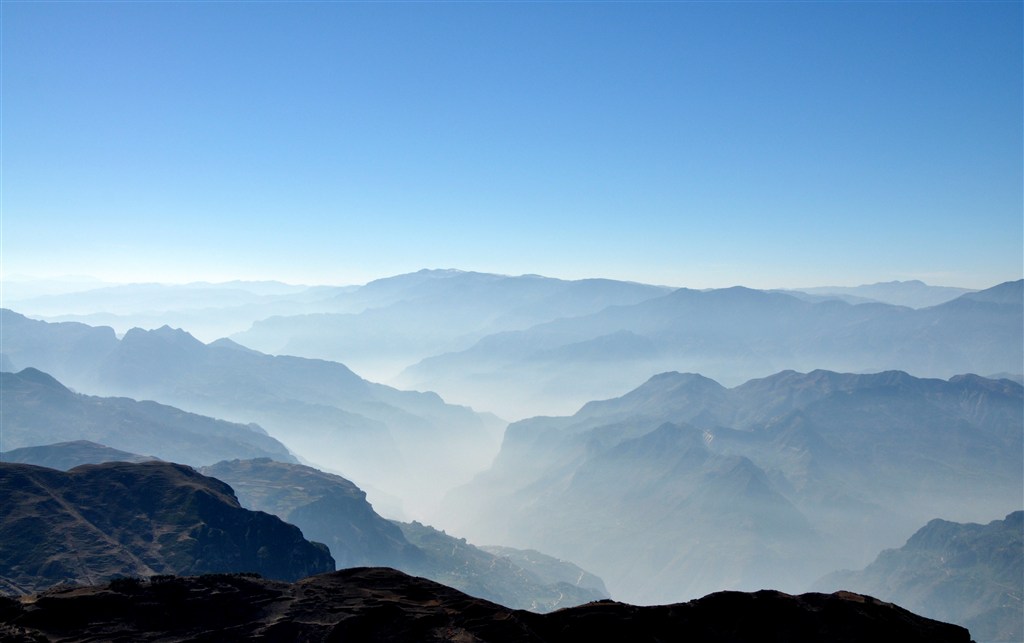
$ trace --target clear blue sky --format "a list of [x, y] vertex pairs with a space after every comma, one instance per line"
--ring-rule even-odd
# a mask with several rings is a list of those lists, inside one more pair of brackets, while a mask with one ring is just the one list
[[2, 4], [2, 262], [4, 274], [86, 274], [115, 281], [265, 279], [310, 283], [355, 283], [430, 266], [568, 277], [600, 276], [693, 287], [846, 285], [915, 277], [936, 284], [983, 287], [1022, 276], [1024, 260], [1022, 197], [1022, 4], [1018, 2], [587, 3], [6, 2]]

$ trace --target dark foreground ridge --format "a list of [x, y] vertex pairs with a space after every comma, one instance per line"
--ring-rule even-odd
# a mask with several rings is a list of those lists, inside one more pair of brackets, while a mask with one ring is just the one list
[[244, 575], [219, 574], [194, 577], [157, 577], [150, 581], [121, 579], [104, 586], [56, 589], [23, 599], [0, 598], [0, 639], [7, 641], [90, 641], [103, 640], [164, 641], [187, 640], [216, 641], [446, 641], [529, 642], [599, 640], [659, 641], [682, 640], [697, 642], [784, 641], [791, 643], [829, 641], [833, 643], [878, 640], [939, 643], [971, 641], [966, 629], [917, 616], [897, 606], [852, 593], [790, 595], [767, 590], [754, 593], [720, 592], [688, 603], [640, 608], [607, 600], [543, 615], [504, 608], [439, 584], [386, 568], [356, 568], [314, 576], [292, 584]]

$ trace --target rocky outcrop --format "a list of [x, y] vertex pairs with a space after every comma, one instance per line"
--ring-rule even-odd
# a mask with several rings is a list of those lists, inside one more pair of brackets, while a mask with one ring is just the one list
[[214, 572], [255, 572], [271, 578], [293, 580], [334, 569], [334, 562], [325, 546], [307, 541], [298, 528], [268, 514], [242, 509], [228, 484], [201, 475], [187, 466], [163, 462], [121, 463], [79, 466], [68, 472], [21, 464], [0, 464], [0, 591], [17, 594], [36, 592], [60, 583], [93, 584], [119, 576], [148, 576], [158, 574], [198, 574]]
[[654, 641], [679, 640], [707, 643], [765, 641], [854, 643], [870, 640], [897, 640], [903, 643], [968, 643], [970, 636], [966, 629], [920, 617], [896, 606], [852, 593], [789, 595], [768, 590], [755, 593], [722, 592], [683, 604], [641, 608], [605, 600], [544, 615], [504, 608], [435, 583], [386, 568], [356, 568], [313, 577], [291, 584], [238, 575], [212, 575], [188, 578], [156, 578], [149, 582], [121, 581], [102, 587], [54, 590], [23, 601], [0, 601], [0, 637], [8, 641], [183, 640], [350, 641], [441, 641], [538, 642], [604, 640]]

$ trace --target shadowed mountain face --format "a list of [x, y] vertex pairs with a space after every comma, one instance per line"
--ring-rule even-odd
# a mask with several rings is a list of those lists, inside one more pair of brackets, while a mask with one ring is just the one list
[[591, 314], [552, 321], [522, 330], [489, 334], [471, 347], [424, 359], [392, 381], [399, 386], [436, 390], [447, 399], [488, 409], [510, 419], [537, 414], [565, 414], [588, 400], [614, 395], [661, 371], [695, 371], [731, 385], [786, 369], [867, 372], [900, 369], [922, 376], [947, 378], [958, 373], [1019, 373], [1024, 359], [1024, 282], [1018, 281], [971, 293], [943, 304], [918, 310], [879, 303], [852, 305], [838, 301], [807, 301], [787, 294], [739, 288], [702, 291], [683, 289], [631, 305], [612, 306]]
[[280, 463], [266, 459], [225, 461], [201, 469], [202, 473], [227, 483], [235, 490], [242, 505], [250, 509], [267, 512], [299, 527], [307, 538], [327, 544], [339, 568], [371, 565], [399, 567], [420, 557], [420, 552], [406, 541], [401, 531], [394, 523], [379, 516], [366, 500], [366, 493], [344, 478], [301, 465]]
[[192, 640], [359, 641], [455, 641], [528, 642], [606, 640], [651, 641], [682, 640], [712, 643], [763, 641], [859, 643], [870, 640], [896, 640], [906, 643], [969, 643], [968, 630], [919, 617], [893, 605], [851, 593], [790, 595], [765, 590], [754, 594], [720, 593], [684, 604], [643, 608], [605, 601], [543, 615], [510, 610], [438, 584], [387, 569], [361, 568], [315, 576], [291, 585], [248, 577], [217, 575], [133, 583], [120, 582], [107, 587], [47, 592], [28, 603], [0, 602], [0, 635], [11, 641], [63, 640], [68, 642], [107, 639], [153, 641], [171, 638]]
[[587, 404], [573, 417], [533, 419], [511, 424], [493, 468], [450, 494], [441, 522], [445, 527], [479, 542], [499, 542], [569, 558], [604, 578], [613, 596], [634, 602], [663, 603], [725, 589], [748, 590], [771, 586], [797, 592], [831, 569], [864, 565], [882, 549], [903, 542], [919, 525], [939, 514], [969, 521], [1019, 507], [1024, 479], [1020, 457], [1024, 444], [1024, 390], [1018, 383], [958, 376], [947, 381], [918, 379], [901, 372], [855, 375], [820, 371], [804, 374], [789, 371], [729, 389], [699, 375], [665, 373], [621, 398]]
[[[197, 466], [235, 457], [265, 457], [294, 462], [294, 458], [282, 444], [269, 436], [260, 428], [218, 420], [149, 401], [141, 402], [124, 398], [105, 398], [74, 393], [50, 376], [32, 367], [17, 373], [0, 372], [0, 402], [3, 408], [3, 447], [13, 449], [69, 441], [85, 440], [132, 453], [144, 454]], [[104, 462], [112, 459], [98, 453]], [[53, 468], [64, 468], [58, 462]]]
[[222, 482], [201, 475], [187, 466], [161, 462], [84, 465], [66, 472], [29, 465], [0, 463], [0, 543], [0, 587], [7, 593], [32, 593], [60, 583], [99, 583], [116, 576], [147, 576], [155, 574], [195, 574], [215, 572], [256, 572], [272, 578], [291, 580], [335, 569], [326, 547], [305, 540], [299, 529], [275, 517], [241, 508], [230, 487]]
[[[275, 357], [252, 351], [225, 339], [205, 345], [183, 331], [165, 327], [153, 331], [131, 330], [119, 341], [109, 329], [96, 329], [73, 323], [47, 324], [2, 309], [5, 353], [15, 365], [42, 368], [78, 391], [154, 400], [193, 412], [245, 423], [257, 422], [298, 455], [329, 469], [341, 470], [365, 487], [382, 490], [408, 502], [413, 509], [429, 506], [448, 487], [467, 480], [494, 454], [501, 422], [463, 407], [450, 406], [433, 393], [407, 392], [368, 382], [338, 363], [292, 357]], [[216, 459], [239, 457], [233, 453]]]
[[386, 565], [454, 587], [467, 593], [511, 607], [543, 612], [609, 597], [601, 580], [571, 564], [534, 552], [532, 557], [510, 549], [500, 554], [487, 552], [460, 539], [418, 523], [396, 523], [380, 517], [366, 501], [365, 494], [348, 480], [304, 466], [260, 460], [223, 462], [202, 469], [203, 473], [227, 482], [235, 489], [243, 506], [274, 514], [301, 528], [306, 537], [328, 545], [339, 567], [363, 565]]
[[846, 571], [830, 574], [816, 583], [817, 589], [829, 591], [841, 588], [868, 593], [898, 603], [917, 613], [968, 627], [976, 640], [1009, 643], [1024, 640], [1024, 604], [1021, 599], [1024, 586], [1024, 512], [1018, 511], [986, 524], [963, 524], [935, 519], [915, 533], [902, 548], [883, 551], [875, 561], [859, 572]]

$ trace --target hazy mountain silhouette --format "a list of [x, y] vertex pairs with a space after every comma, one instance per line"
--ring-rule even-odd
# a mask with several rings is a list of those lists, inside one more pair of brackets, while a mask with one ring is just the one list
[[337, 360], [378, 380], [394, 376], [405, 367], [436, 354], [467, 348], [484, 335], [507, 330], [523, 329], [555, 319], [593, 313], [612, 305], [632, 304], [667, 293], [667, 288], [601, 279], [567, 281], [534, 275], [510, 276], [448, 270], [425, 270], [415, 273], [378, 280], [337, 296], [334, 303], [345, 310], [344, 314], [331, 313], [272, 317], [255, 323], [250, 330], [232, 336], [236, 341], [266, 352]]
[[15, 643], [44, 640], [93, 641], [103, 638], [138, 641], [193, 640], [350, 641], [469, 641], [512, 642], [599, 641], [604, 640], [646, 642], [682, 640], [704, 643], [735, 643], [757, 641], [860, 643], [871, 640], [896, 640], [906, 643], [968, 643], [970, 636], [966, 629], [920, 617], [896, 606], [852, 593], [788, 595], [771, 591], [717, 594], [684, 604], [656, 607], [638, 607], [605, 601], [542, 615], [505, 608], [424, 579], [411, 577], [391, 569], [359, 568], [316, 576], [291, 584], [243, 576], [218, 574], [189, 578], [161, 578], [148, 582], [117, 582], [105, 587], [47, 592], [26, 603], [0, 598], [0, 636]]
[[210, 341], [249, 328], [253, 322], [274, 315], [329, 311], [334, 309], [333, 298], [349, 288], [317, 286], [296, 286], [275, 282], [236, 281], [223, 283], [158, 284], [154, 283], [112, 285], [84, 290], [25, 297], [16, 292], [5, 297], [5, 305], [32, 316], [50, 321], [73, 321], [113, 327], [120, 335], [135, 327], [154, 329], [164, 325], [186, 328], [194, 335]]
[[26, 368], [18, 373], [0, 372], [0, 402], [3, 408], [3, 447], [11, 449], [85, 440], [131, 453], [144, 454], [192, 465], [209, 464], [227, 458], [248, 457], [267, 457], [292, 462], [296, 460], [284, 446], [257, 426], [233, 423], [187, 412], [151, 401], [137, 401], [125, 398], [97, 397], [74, 393], [52, 377], [34, 368]]
[[0, 453], [0, 462], [35, 465], [65, 471], [84, 464], [98, 464], [108, 462], [145, 462], [158, 459], [151, 456], [144, 456], [111, 448], [101, 444], [85, 440], [76, 440], [67, 442], [20, 448]]
[[0, 463], [0, 543], [0, 587], [7, 593], [32, 593], [60, 583], [94, 584], [118, 576], [146, 576], [156, 574], [196, 574], [214, 572], [256, 572], [272, 578], [291, 580], [335, 569], [326, 547], [305, 540], [298, 528], [267, 514], [241, 509], [229, 486], [184, 466], [165, 462], [117, 463], [79, 466], [67, 472], [29, 465]]
[[937, 519], [931, 521], [912, 536], [902, 548], [883, 551], [875, 561], [861, 571], [836, 572], [818, 581], [815, 587], [822, 591], [833, 591], [839, 588], [868, 593], [888, 601], [893, 601], [917, 613], [968, 627], [976, 640], [1015, 642], [1024, 640], [1024, 512], [1016, 511], [999, 520], [984, 524], [962, 524]]
[[812, 295], [827, 297], [837, 297], [849, 303], [862, 303], [871, 301], [915, 308], [923, 308], [943, 304], [962, 295], [973, 292], [969, 289], [952, 287], [928, 285], [918, 280], [873, 283], [852, 287], [828, 286], [796, 289], [792, 292], [800, 292]]
[[205, 344], [183, 331], [164, 327], [150, 332], [135, 328], [119, 340], [110, 329], [94, 328], [75, 323], [45, 323], [5, 310], [0, 311], [5, 330], [4, 351], [16, 367], [33, 366], [49, 372], [79, 391], [151, 399], [194, 412], [244, 423], [257, 422], [299, 456], [342, 472], [361, 484], [380, 489], [402, 498], [414, 508], [428, 504], [445, 488], [467, 479], [494, 453], [502, 423], [495, 418], [474, 413], [471, 409], [446, 404], [437, 394], [401, 391], [362, 379], [340, 363], [284, 356], [274, 357], [250, 350], [227, 339]]
[[564, 414], [591, 399], [612, 396], [637, 385], [653, 373], [673, 370], [699, 372], [731, 385], [786, 369], [805, 371], [820, 368], [854, 373], [899, 369], [921, 376], [946, 378], [959, 373], [1019, 373], [1024, 357], [1024, 280], [961, 296], [944, 304], [917, 310], [880, 303], [852, 305], [838, 301], [811, 302], [786, 294], [737, 287], [710, 291], [680, 290], [632, 305], [608, 307], [600, 312], [544, 323], [525, 330], [488, 335], [468, 349], [425, 359], [394, 380], [399, 386], [433, 389], [452, 401], [474, 405], [513, 419], [535, 413]]
[[450, 494], [440, 521], [448, 528], [475, 540], [530, 547], [570, 559], [602, 576], [614, 596], [637, 602], [666, 602], [722, 589], [749, 589], [768, 586], [799, 590], [832, 568], [865, 565], [879, 550], [898, 544], [935, 514], [970, 520], [1019, 507], [1024, 479], [1020, 457], [1024, 444], [1024, 389], [1014, 382], [961, 375], [947, 381], [914, 378], [902, 372], [857, 375], [818, 371], [805, 374], [788, 371], [728, 389], [701, 375], [663, 373], [621, 398], [587, 404], [572, 417], [527, 419], [510, 425], [492, 469]]
[[256, 460], [222, 462], [202, 469], [202, 473], [225, 481], [235, 489], [242, 506], [274, 514], [299, 527], [307, 538], [327, 544], [340, 568], [364, 565], [389, 566], [448, 585], [472, 595], [511, 607], [544, 612], [609, 597], [602, 582], [574, 565], [535, 553], [529, 563], [511, 550], [505, 555], [492, 554], [457, 538], [419, 523], [398, 523], [384, 519], [375, 512], [360, 489], [346, 479], [305, 466], [260, 459]]

